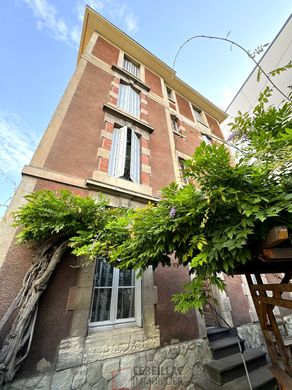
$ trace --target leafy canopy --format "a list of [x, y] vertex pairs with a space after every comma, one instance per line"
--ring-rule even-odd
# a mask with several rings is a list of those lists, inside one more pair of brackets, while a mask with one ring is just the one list
[[207, 279], [219, 288], [224, 288], [224, 283], [218, 275], [221, 271], [232, 275], [236, 266], [252, 259], [259, 241], [263, 239], [270, 228], [276, 225], [285, 225], [292, 229], [291, 215], [292, 211], [291, 153], [292, 135], [291, 102], [283, 104], [280, 108], [272, 107], [265, 108], [271, 89], [267, 89], [261, 94], [258, 104], [251, 115], [239, 113], [232, 126], [232, 138], [243, 151], [243, 156], [234, 160], [229, 151], [222, 145], [214, 144], [210, 146], [203, 143], [196, 150], [192, 158], [186, 162], [186, 174], [191, 183], [181, 188], [173, 183], [161, 191], [162, 199], [156, 205], [150, 204], [143, 209], [131, 210], [110, 208], [104, 196], [95, 201], [89, 197], [83, 198], [65, 191], [55, 194], [49, 191], [36, 192], [27, 196], [28, 203], [15, 213], [15, 224], [21, 227], [19, 241], [42, 240], [54, 236], [69, 238], [69, 244], [73, 253], [78, 256], [86, 255], [89, 259], [94, 260], [98, 254], [104, 255], [116, 266], [124, 268], [131, 267], [143, 272], [148, 266], [171, 265], [170, 257], [175, 255], [180, 263], [189, 267], [193, 280], [185, 286], [185, 290], [174, 297], [177, 309], [184, 312], [193, 308], [202, 308], [207, 298], [203, 287]]

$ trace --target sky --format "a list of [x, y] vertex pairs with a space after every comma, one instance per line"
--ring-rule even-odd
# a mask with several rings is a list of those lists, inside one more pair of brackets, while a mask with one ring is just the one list
[[[0, 2], [0, 47], [1, 51], [0, 72], [0, 216], [3, 215], [20, 180], [23, 165], [28, 164], [33, 153], [54, 112], [75, 69], [85, 4], [86, 3], [170, 66], [172, 66], [176, 52], [184, 41], [194, 35], [209, 35], [230, 38], [252, 52], [256, 47], [271, 42], [283, 25], [291, 13], [291, 1], [281, 0], [276, 1], [266, 0], [207, 0], [203, 1], [191, 0], [174, 1], [170, 0], [77, 0], [8, 0]], [[253, 67], [253, 63], [244, 53], [224, 42], [202, 39], [196, 39], [187, 44], [180, 53], [177, 59], [175, 69], [178, 76], [203, 95], [221, 108], [225, 109], [245, 80]]]

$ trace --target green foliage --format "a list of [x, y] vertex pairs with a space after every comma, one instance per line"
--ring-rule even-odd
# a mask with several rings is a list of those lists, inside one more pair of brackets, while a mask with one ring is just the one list
[[34, 240], [38, 241], [47, 239], [53, 236], [68, 238], [75, 236], [77, 233], [81, 235], [86, 233], [90, 235], [90, 232], [97, 231], [103, 227], [108, 217], [106, 212], [107, 208], [107, 200], [101, 195], [97, 201], [89, 197], [81, 197], [66, 190], [61, 190], [58, 194], [51, 191], [41, 191], [32, 193], [26, 196], [27, 204], [14, 213], [15, 226], [21, 226], [21, 230], [18, 236], [18, 242]]
[[206, 280], [220, 289], [224, 288], [224, 282], [217, 276], [222, 271], [232, 276], [236, 266], [252, 259], [260, 242], [270, 228], [276, 225], [285, 225], [292, 229], [291, 213], [292, 185], [291, 179], [292, 111], [291, 102], [286, 102], [279, 108], [266, 106], [272, 91], [267, 87], [260, 96], [258, 104], [251, 114], [240, 112], [231, 127], [233, 139], [243, 151], [243, 157], [234, 160], [225, 146], [200, 144], [192, 158], [186, 162], [186, 174], [191, 183], [181, 188], [173, 183], [161, 191], [162, 199], [157, 205], [149, 204], [145, 208], [136, 210], [114, 209], [109, 207], [105, 199], [101, 197], [96, 201], [91, 198], [82, 198], [71, 194], [67, 191], [62, 191], [57, 195], [48, 191], [34, 193], [27, 196], [28, 203], [15, 214], [15, 224], [22, 227], [19, 236], [20, 241], [43, 240], [53, 235], [68, 238], [72, 252], [78, 256], [86, 256], [90, 259], [95, 259], [96, 255], [104, 255], [116, 266], [124, 268], [132, 267], [141, 272], [151, 265], [155, 268], [160, 264], [167, 266], [171, 265], [171, 258], [175, 256], [179, 263], [189, 268], [193, 280], [185, 286], [185, 290], [174, 297], [177, 310], [184, 312], [192, 308], [202, 308], [207, 298], [208, 291], [204, 290]]

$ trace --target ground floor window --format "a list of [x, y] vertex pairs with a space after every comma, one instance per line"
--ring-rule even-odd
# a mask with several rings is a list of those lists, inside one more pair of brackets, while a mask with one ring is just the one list
[[123, 270], [118, 269], [111, 266], [104, 257], [98, 256], [95, 271], [92, 304], [90, 326], [102, 326], [129, 323], [135, 323], [141, 327], [141, 280], [136, 278], [135, 271], [131, 269]]

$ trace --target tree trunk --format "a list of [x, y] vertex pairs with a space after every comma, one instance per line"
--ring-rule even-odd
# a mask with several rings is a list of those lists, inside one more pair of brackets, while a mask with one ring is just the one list
[[0, 353], [0, 386], [7, 381], [11, 381], [19, 368], [21, 363], [28, 354], [33, 336], [34, 326], [36, 319], [38, 302], [42, 293], [46, 288], [50, 278], [58, 262], [59, 262], [67, 247], [67, 241], [56, 242], [56, 239], [47, 241], [41, 248], [33, 263], [26, 274], [24, 278], [22, 287], [13, 302], [0, 322], [0, 333], [7, 322], [17, 308], [18, 312], [14, 320], [10, 331], [4, 341]]

